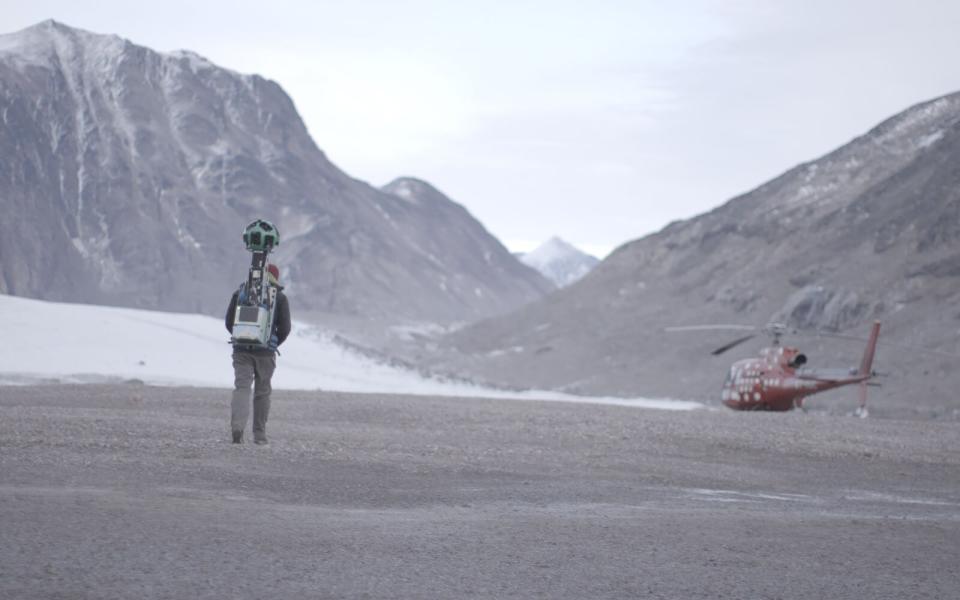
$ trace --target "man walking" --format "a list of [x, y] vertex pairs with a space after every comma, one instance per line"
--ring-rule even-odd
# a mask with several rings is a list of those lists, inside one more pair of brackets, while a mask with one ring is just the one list
[[[271, 380], [276, 364], [276, 351], [289, 335], [291, 328], [291, 321], [288, 301], [279, 284], [279, 269], [273, 264], [268, 264], [266, 270], [268, 281], [277, 288], [276, 302], [273, 325], [269, 346], [235, 344], [232, 358], [235, 375], [235, 386], [232, 394], [231, 417], [232, 441], [236, 444], [243, 443], [243, 435], [249, 415], [251, 400], [251, 387], [253, 383], [253, 434], [255, 443], [261, 445], [267, 444], [266, 427], [270, 406]], [[228, 331], [232, 333], [240, 289], [232, 295], [225, 317], [225, 324]]]

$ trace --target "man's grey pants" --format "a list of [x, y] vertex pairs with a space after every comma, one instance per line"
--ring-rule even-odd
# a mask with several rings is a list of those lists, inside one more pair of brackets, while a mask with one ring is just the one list
[[276, 364], [276, 359], [274, 353], [258, 353], [235, 351], [233, 355], [233, 364], [235, 375], [235, 387], [232, 395], [231, 412], [231, 431], [244, 431], [250, 413], [251, 384], [254, 384], [253, 397], [254, 416], [253, 421], [254, 438], [265, 436], [265, 428], [270, 408], [271, 380]]

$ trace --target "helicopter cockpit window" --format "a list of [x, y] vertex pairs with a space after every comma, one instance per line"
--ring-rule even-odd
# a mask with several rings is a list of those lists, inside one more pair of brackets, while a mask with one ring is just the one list
[[731, 367], [728, 371], [724, 384], [726, 386], [731, 386], [734, 382], [736, 370], [735, 368]]

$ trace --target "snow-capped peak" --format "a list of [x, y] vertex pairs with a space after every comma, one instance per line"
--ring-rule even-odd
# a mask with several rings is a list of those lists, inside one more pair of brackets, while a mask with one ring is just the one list
[[535, 269], [552, 281], [559, 287], [563, 287], [572, 283], [583, 277], [599, 262], [597, 258], [581, 251], [572, 245], [558, 237], [554, 236], [539, 246], [534, 250], [521, 256], [520, 260], [529, 266]]
[[582, 253], [572, 245], [561, 239], [559, 237], [553, 236], [535, 249], [526, 255], [531, 260], [541, 262], [550, 262], [564, 257], [570, 254]]
[[427, 194], [436, 192], [430, 185], [423, 181], [412, 177], [399, 177], [381, 188], [384, 191], [414, 204], [418, 204]]
[[[92, 64], [109, 65], [110, 61], [130, 49], [139, 47], [128, 40], [117, 35], [96, 33], [72, 27], [52, 19], [48, 19], [19, 31], [0, 35], [0, 54], [17, 62], [31, 64], [48, 64], [57, 56], [65, 65], [77, 61]], [[156, 53], [161, 56], [178, 61], [186, 61], [187, 66], [195, 72], [205, 69], [217, 69], [237, 73], [217, 66], [208, 59], [190, 50], [176, 50], [168, 53]]]
[[57, 21], [49, 19], [16, 32], [0, 35], [0, 53], [15, 53], [22, 60], [38, 62], [44, 62], [54, 55], [74, 54], [77, 46], [99, 51], [110, 49], [118, 50], [131, 43], [116, 35], [103, 35], [67, 26]]

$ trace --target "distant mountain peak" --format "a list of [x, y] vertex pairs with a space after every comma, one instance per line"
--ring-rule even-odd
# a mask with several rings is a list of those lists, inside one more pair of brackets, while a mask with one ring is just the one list
[[578, 280], [588, 273], [600, 260], [580, 250], [557, 236], [553, 236], [532, 251], [521, 256], [521, 261], [538, 271], [552, 281], [559, 287], [568, 285]]
[[552, 252], [575, 252], [585, 254], [574, 246], [562, 239], [556, 236], [552, 236], [535, 249], [528, 254], [532, 255], [539, 254], [548, 254]]

